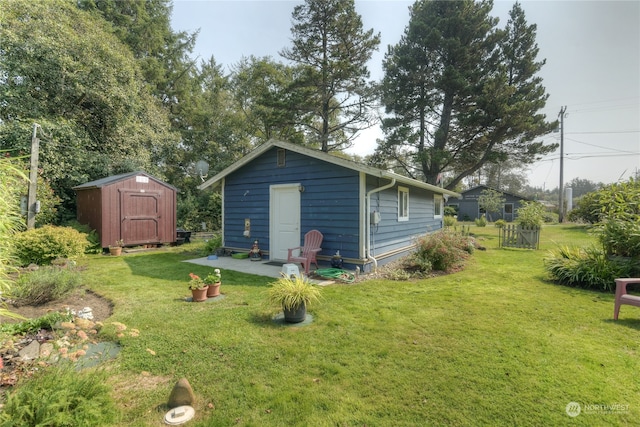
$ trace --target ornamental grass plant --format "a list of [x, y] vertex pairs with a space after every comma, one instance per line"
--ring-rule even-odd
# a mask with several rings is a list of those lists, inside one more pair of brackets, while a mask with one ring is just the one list
[[305, 278], [300, 275], [292, 275], [290, 278], [284, 275], [270, 286], [267, 293], [268, 301], [275, 306], [280, 307], [286, 310], [292, 310], [302, 305], [308, 308], [315, 303], [319, 302], [321, 294], [318, 286], [312, 284]]

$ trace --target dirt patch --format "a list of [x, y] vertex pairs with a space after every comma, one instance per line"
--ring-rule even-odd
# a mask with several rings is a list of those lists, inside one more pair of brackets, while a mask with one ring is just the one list
[[[68, 309], [78, 313], [86, 307], [91, 308], [93, 315], [93, 321], [103, 321], [110, 317], [113, 311], [113, 304], [105, 298], [85, 288], [78, 288], [64, 298], [40, 305], [36, 306], [21, 306], [17, 307], [9, 303], [7, 309], [11, 312], [16, 313], [28, 319], [35, 319], [43, 316], [51, 312], [63, 312]], [[6, 318], [1, 318], [0, 320], [5, 323], [11, 323], [20, 322], [21, 320]]]

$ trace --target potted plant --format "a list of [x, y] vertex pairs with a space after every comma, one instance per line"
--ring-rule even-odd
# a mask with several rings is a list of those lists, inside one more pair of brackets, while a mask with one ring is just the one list
[[115, 245], [109, 247], [110, 254], [113, 256], [117, 256], [121, 255], [122, 249], [124, 245], [124, 243], [123, 239], [118, 239], [120, 240], [116, 240]]
[[269, 302], [275, 305], [281, 306], [283, 310], [285, 322], [292, 323], [298, 323], [304, 321], [306, 317], [306, 311], [309, 306], [319, 301], [320, 297], [320, 291], [318, 287], [312, 284], [300, 275], [292, 275], [290, 278], [283, 274], [283, 277], [273, 284], [268, 291], [268, 298]]
[[207, 275], [204, 280], [205, 284], [208, 285], [207, 297], [216, 297], [220, 295], [221, 277], [221, 273], [219, 269], [215, 269], [213, 273]]
[[207, 295], [208, 287], [203, 279], [193, 273], [189, 273], [190, 279], [188, 286], [192, 293], [192, 302], [198, 302], [204, 301], [207, 299]]

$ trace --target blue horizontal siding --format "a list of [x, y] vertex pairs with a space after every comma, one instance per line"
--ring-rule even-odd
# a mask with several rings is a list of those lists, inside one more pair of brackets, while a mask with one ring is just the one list
[[[427, 190], [405, 185], [399, 185], [409, 189], [409, 221], [398, 221], [398, 185], [395, 186], [372, 195], [371, 204], [371, 209], [380, 212], [381, 220], [378, 226], [371, 226], [372, 250], [372, 256], [380, 255], [404, 249], [410, 246], [414, 243], [415, 238], [442, 228], [442, 218], [434, 219], [434, 193]], [[368, 190], [385, 184], [370, 177], [367, 182]]]
[[[224, 226], [225, 234], [225, 246], [250, 248], [254, 239], [259, 240], [261, 249], [269, 248], [269, 190], [271, 185], [298, 183], [305, 187], [300, 199], [300, 211], [301, 219], [300, 242], [309, 230], [316, 229], [323, 233], [322, 255], [330, 256], [339, 250], [344, 257], [358, 257], [359, 203], [358, 193], [359, 187], [359, 173], [353, 170], [312, 158], [287, 150], [285, 167], [277, 167], [277, 149], [273, 148], [226, 177], [225, 182]], [[251, 219], [251, 239], [243, 237], [245, 217]]]

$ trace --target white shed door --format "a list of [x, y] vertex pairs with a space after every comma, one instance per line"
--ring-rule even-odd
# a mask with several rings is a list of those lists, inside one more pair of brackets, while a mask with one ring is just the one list
[[300, 197], [299, 184], [283, 184], [270, 186], [270, 260], [277, 261], [286, 261], [288, 254], [288, 248], [300, 246]]

